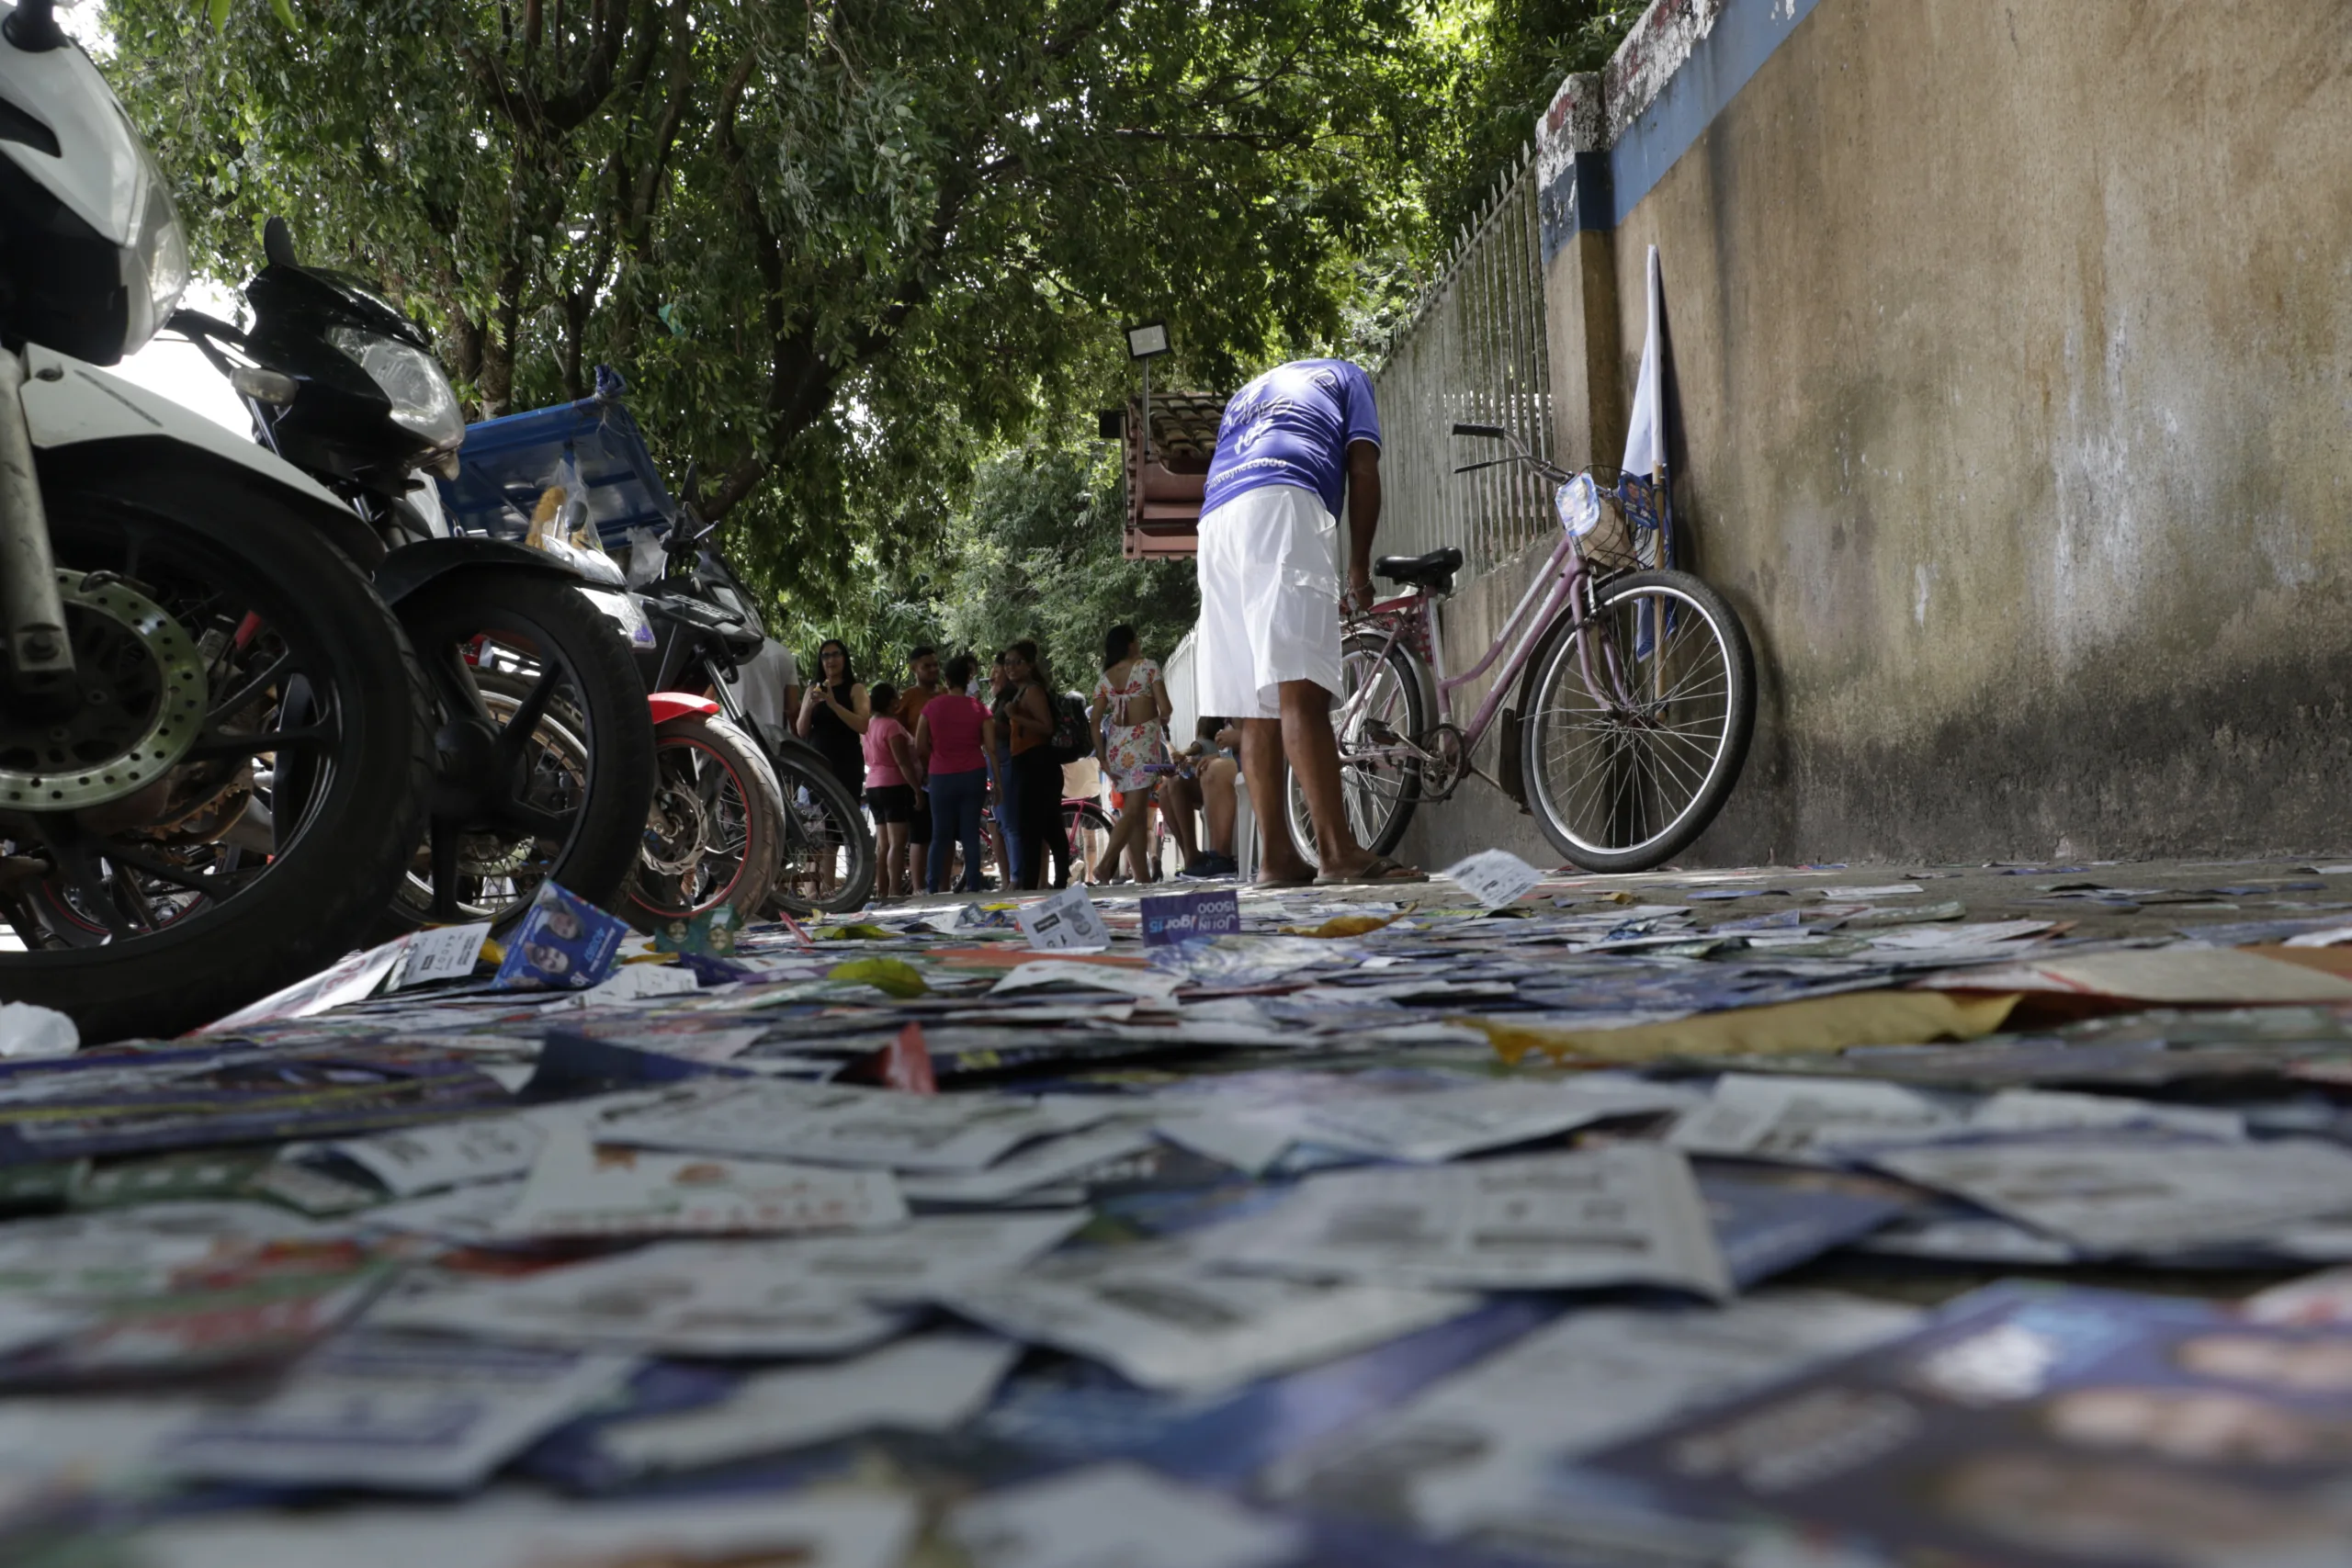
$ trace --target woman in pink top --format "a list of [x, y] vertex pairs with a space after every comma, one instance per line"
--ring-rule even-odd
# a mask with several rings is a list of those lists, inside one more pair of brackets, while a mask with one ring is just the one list
[[896, 706], [897, 690], [886, 682], [871, 688], [871, 716], [862, 739], [865, 773], [865, 800], [876, 826], [880, 897], [907, 897], [913, 891], [906, 868], [908, 835], [917, 803], [917, 787], [922, 775], [909, 731], [890, 712]]
[[967, 694], [976, 665], [968, 654], [950, 658], [944, 668], [945, 690], [924, 706], [915, 727], [914, 750], [918, 764], [926, 770], [933, 827], [926, 870], [926, 887], [933, 894], [947, 890], [951, 836], [962, 848], [964, 868], [957, 891], [979, 891], [982, 859], [980, 818], [987, 794], [986, 757], [993, 751], [995, 723], [985, 705]]

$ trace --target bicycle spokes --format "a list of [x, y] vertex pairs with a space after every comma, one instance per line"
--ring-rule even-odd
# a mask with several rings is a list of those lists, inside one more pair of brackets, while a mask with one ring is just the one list
[[1555, 658], [1531, 723], [1535, 751], [1534, 780], [1544, 804], [1577, 845], [1601, 852], [1621, 852], [1657, 842], [1686, 819], [1725, 760], [1733, 735], [1731, 656], [1724, 637], [1695, 603], [1668, 586], [1613, 595]]

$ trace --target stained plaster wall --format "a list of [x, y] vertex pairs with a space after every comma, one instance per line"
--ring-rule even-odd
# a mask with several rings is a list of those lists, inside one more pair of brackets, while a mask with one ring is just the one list
[[[1673, 356], [1678, 494], [1702, 573], [1728, 593], [1751, 629], [1764, 693], [1753, 755], [1734, 802], [1686, 863], [2225, 852], [2346, 846], [2352, 727], [2352, 29], [2322, 0], [1663, 0], [1680, 45], [1573, 83], [1547, 122], [1549, 164], [1570, 171], [1547, 279], [1563, 447], [1613, 460], [1642, 338], [1645, 247], [1660, 247]], [[1539, 850], [1530, 821], [1476, 782], [1453, 806], [1423, 813], [1405, 848], [1430, 863], [1482, 842]], [[1517, 595], [1493, 579], [1466, 585], [1448, 639], [1457, 661], [1479, 649]]]

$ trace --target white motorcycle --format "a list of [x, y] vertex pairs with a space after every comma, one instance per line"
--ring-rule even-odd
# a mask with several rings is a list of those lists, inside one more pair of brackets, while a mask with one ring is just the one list
[[420, 837], [432, 775], [432, 696], [408, 642], [359, 570], [382, 558], [383, 544], [339, 497], [270, 452], [99, 369], [142, 345], [168, 318], [188, 278], [186, 240], [162, 175], [90, 60], [57, 28], [51, 0], [23, 0], [0, 21], [0, 999], [36, 1001], [74, 1014], [86, 1040], [179, 1032], [314, 971], [360, 942], [380, 917]]

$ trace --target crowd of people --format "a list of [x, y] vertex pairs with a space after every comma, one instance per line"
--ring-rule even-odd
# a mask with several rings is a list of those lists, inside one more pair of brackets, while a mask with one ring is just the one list
[[[1035, 641], [1023, 638], [994, 653], [984, 672], [978, 656], [918, 646], [908, 654], [904, 682], [861, 680], [847, 644], [829, 637], [818, 649], [813, 679], [803, 688], [787, 668], [779, 707], [793, 714], [792, 731], [820, 753], [839, 781], [865, 804], [876, 829], [878, 897], [984, 890], [991, 864], [1000, 888], [1065, 887], [1073, 876], [1102, 882], [1158, 882], [1165, 874], [1155, 849], [1154, 811], [1180, 852], [1182, 876], [1234, 876], [1240, 732], [1237, 720], [1203, 718], [1191, 743], [1178, 750], [1169, 737], [1174, 707], [1164, 675], [1131, 626], [1115, 626], [1105, 634], [1100, 674], [1089, 697], [1058, 688]], [[1065, 804], [1107, 790], [1113, 818], [1108, 838], [1091, 857], [1078, 853], [1065, 822]]]

